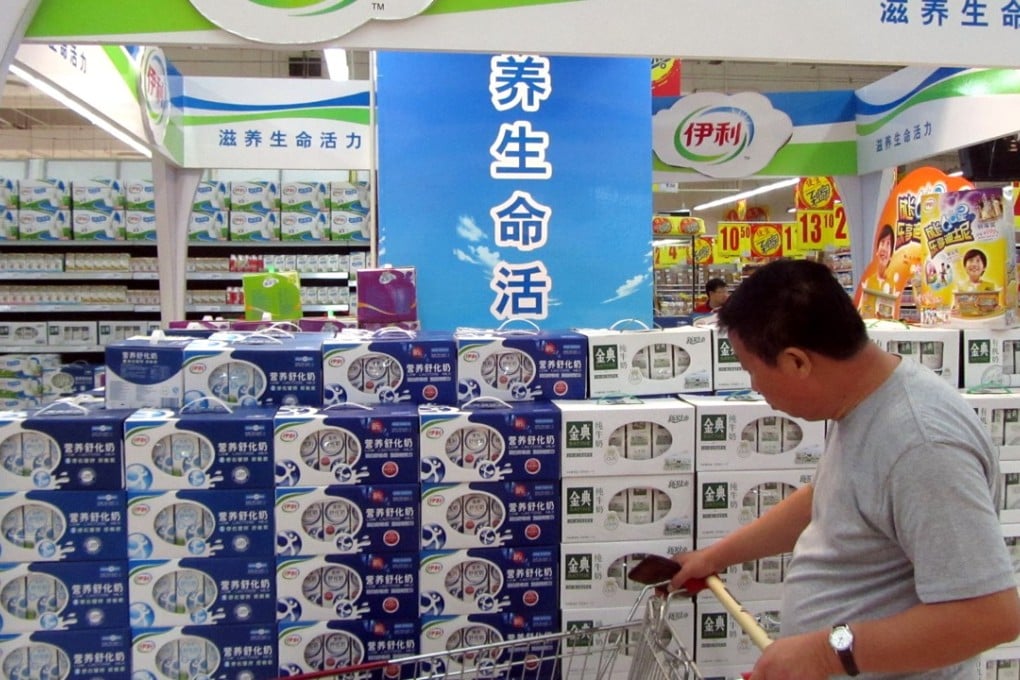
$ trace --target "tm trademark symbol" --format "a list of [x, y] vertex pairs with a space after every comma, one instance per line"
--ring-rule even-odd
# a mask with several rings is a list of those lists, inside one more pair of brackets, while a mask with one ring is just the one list
[[372, 9], [376, 11], [384, 11], [385, 9], [385, 3], [383, 2], [372, 2]]

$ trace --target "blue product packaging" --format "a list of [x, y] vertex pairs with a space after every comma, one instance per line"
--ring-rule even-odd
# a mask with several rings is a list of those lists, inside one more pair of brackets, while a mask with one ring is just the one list
[[124, 457], [126, 488], [132, 491], [184, 489], [268, 489], [273, 487], [273, 426], [276, 409], [263, 407], [235, 408], [230, 411], [201, 411], [158, 409], [137, 409], [124, 422]]
[[34, 491], [0, 492], [0, 561], [6, 562], [108, 560], [123, 560], [126, 552], [126, 501], [124, 491], [62, 491]]
[[353, 555], [334, 555], [277, 557], [277, 614], [280, 621], [353, 620], [367, 618], [405, 618], [417, 616], [419, 552], [404, 553], [370, 552]]
[[105, 349], [106, 376], [105, 381], [105, 396], [107, 408], [136, 408], [140, 407], [173, 408], [182, 406], [184, 348], [195, 338], [187, 337], [168, 337], [155, 333], [151, 336], [138, 336], [108, 344]]
[[166, 626], [272, 623], [276, 620], [275, 595], [275, 561], [271, 558], [186, 558], [173, 560], [133, 560], [129, 562], [130, 625], [132, 629]]
[[277, 661], [276, 646], [276, 627], [272, 624], [253, 624], [249, 625], [195, 625], [131, 630], [132, 639], [130, 653], [133, 680], [164, 680], [235, 679], [267, 680], [276, 676]]
[[273, 554], [273, 490], [208, 490], [202, 489], [153, 492], [128, 492], [128, 532], [126, 554], [129, 559], [169, 559], [189, 557], [238, 557], [269, 556]]
[[[357, 665], [416, 655], [420, 647], [420, 625], [417, 619], [407, 620], [388, 617], [356, 621], [284, 622], [278, 623], [279, 677], [332, 670]], [[410, 678], [411, 667], [400, 667], [400, 673], [379, 670], [359, 676], [373, 680], [384, 678]]]
[[345, 331], [323, 343], [324, 405], [350, 402], [370, 405], [381, 403], [408, 402], [418, 404], [457, 404], [457, 347], [452, 333], [412, 331], [395, 328], [388, 328], [370, 333], [356, 330]]
[[452, 484], [421, 484], [421, 550], [559, 544], [561, 534], [561, 505], [559, 481], [533, 481], [465, 482]]
[[123, 560], [104, 562], [68, 562], [0, 563], [0, 630], [4, 633], [16, 633], [46, 630], [121, 628], [128, 626], [127, 562]]
[[554, 480], [560, 477], [561, 410], [550, 402], [528, 402], [508, 403], [492, 398], [479, 398], [459, 408], [427, 406], [419, 407], [421, 434], [421, 482], [487, 482], [505, 480]]
[[582, 334], [566, 331], [541, 331], [477, 330], [465, 329], [456, 331], [457, 351], [458, 400], [462, 403], [479, 396], [490, 396], [509, 401], [568, 399], [584, 399], [587, 394], [588, 356], [588, 338]]
[[0, 658], [3, 664], [4, 678], [21, 678], [32, 680], [56, 680], [70, 677], [94, 680], [129, 680], [132, 676], [130, 644], [131, 636], [129, 628], [116, 629], [61, 631], [42, 631], [20, 634], [0, 635]]
[[124, 489], [123, 424], [132, 411], [128, 409], [107, 409], [75, 403], [58, 401], [36, 410], [0, 412], [0, 488], [11, 490], [39, 489], [44, 490], [119, 490]]
[[417, 483], [419, 466], [418, 410], [414, 405], [405, 404], [365, 406], [356, 404], [322, 409], [284, 407], [277, 411], [274, 432], [275, 482], [278, 487], [321, 485], [348, 485], [366, 483], [397, 484]]
[[440, 551], [424, 551], [421, 555], [420, 580], [420, 615], [438, 615], [486, 613], [509, 611], [520, 613], [556, 611], [559, 607], [559, 546], [554, 546], [483, 548]]
[[420, 529], [419, 517], [420, 491], [418, 484], [396, 485], [381, 485], [362, 484], [354, 486], [341, 486], [278, 488], [276, 492], [276, 551], [278, 555], [289, 556], [293, 555], [352, 554], [375, 551], [388, 552], [404, 552], [417, 549]]

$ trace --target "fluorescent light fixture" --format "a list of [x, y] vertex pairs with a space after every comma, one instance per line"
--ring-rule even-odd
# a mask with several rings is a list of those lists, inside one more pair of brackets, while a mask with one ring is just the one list
[[346, 50], [341, 48], [325, 48], [323, 54], [329, 79], [335, 81], [345, 81], [350, 79], [350, 75]]
[[31, 74], [18, 65], [13, 64], [9, 67], [10, 72], [61, 104], [85, 118], [94, 125], [98, 127], [147, 158], [152, 158], [151, 150], [122, 129], [114, 125], [89, 109], [79, 102], [74, 100], [49, 83]]
[[749, 190], [711, 201], [700, 205], [694, 206], [693, 210], [703, 210], [727, 204], [779, 189], [794, 186], [799, 182], [799, 178], [795, 177], [765, 185]]
[[957, 170], [947, 174], [948, 177], [960, 177], [964, 176], [964, 174], [963, 170]]

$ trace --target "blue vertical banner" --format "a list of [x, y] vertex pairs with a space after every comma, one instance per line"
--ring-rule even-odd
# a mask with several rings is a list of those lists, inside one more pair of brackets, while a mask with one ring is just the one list
[[606, 327], [624, 318], [652, 322], [650, 222], [652, 211], [650, 87], [648, 59], [383, 52], [377, 58], [378, 189], [379, 263], [417, 267], [419, 314], [424, 328], [449, 329], [464, 326], [492, 329], [509, 320], [528, 319], [543, 328]]

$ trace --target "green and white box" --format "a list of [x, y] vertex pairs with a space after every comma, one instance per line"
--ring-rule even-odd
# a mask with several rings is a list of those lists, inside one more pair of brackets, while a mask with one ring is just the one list
[[129, 210], [125, 212], [126, 234], [126, 239], [130, 241], [157, 241], [156, 217], [155, 213], [145, 211]]
[[961, 331], [955, 328], [928, 327], [912, 326], [897, 322], [879, 321], [868, 321], [867, 330], [870, 339], [883, 349], [919, 363], [935, 372], [954, 388], [958, 386], [960, 378], [959, 374]]
[[680, 328], [628, 330], [602, 329], [577, 329], [589, 338], [589, 396], [624, 395], [643, 396], [712, 391], [712, 334], [710, 329], [688, 326]]
[[825, 421], [806, 421], [775, 410], [759, 396], [752, 394], [738, 399], [721, 396], [695, 396], [685, 395], [683, 399], [697, 409], [694, 418], [696, 434], [695, 456], [698, 471], [726, 469], [735, 470], [760, 470], [769, 469], [814, 468], [823, 453], [825, 444]]
[[229, 214], [228, 210], [202, 211], [193, 211], [189, 214], [188, 229], [188, 241], [217, 242], [229, 240]]
[[561, 609], [629, 607], [636, 601], [644, 585], [630, 580], [627, 574], [647, 555], [669, 556], [692, 550], [693, 544], [690, 538], [676, 539], [607, 541], [566, 544], [560, 545], [560, 605]]
[[14, 208], [2, 208], [0, 211], [0, 240], [6, 241], [19, 239], [19, 228], [18, 211]]
[[130, 210], [136, 210], [146, 212], [155, 212], [155, 192], [154, 183], [150, 180], [131, 180], [124, 183], [124, 208]]
[[694, 474], [667, 474], [602, 477], [575, 477], [562, 479], [562, 499], [563, 509], [561, 543], [669, 539], [690, 539], [694, 534]]
[[18, 231], [20, 240], [46, 241], [71, 239], [72, 233], [72, 227], [71, 212], [66, 209], [49, 210], [31, 209], [20, 209], [18, 215]]
[[70, 183], [60, 179], [48, 178], [46, 179], [20, 179], [19, 184], [19, 209], [24, 210], [37, 210], [51, 212], [57, 210], [66, 210], [71, 208]]
[[72, 231], [74, 240], [87, 240], [118, 241], [126, 239], [126, 219], [125, 212], [121, 209], [108, 211], [85, 209], [75, 209], [72, 213]]
[[233, 241], [277, 241], [281, 239], [280, 224], [280, 216], [278, 211], [262, 212], [242, 212], [231, 210], [229, 224], [229, 239]]
[[972, 388], [985, 386], [994, 387], [1020, 387], [1020, 327], [1009, 329], [964, 329], [962, 336], [963, 388]]
[[[777, 600], [782, 598], [782, 586], [792, 553], [783, 554], [731, 565], [718, 574], [732, 595], [740, 601]], [[717, 597], [707, 589], [697, 594], [696, 599], [699, 603], [703, 600], [713, 600]], [[711, 546], [715, 540], [698, 541], [698, 550]]]
[[1014, 680], [1020, 677], [1020, 647], [1015, 642], [993, 648], [982, 653], [979, 657], [979, 669], [978, 676], [979, 680]]
[[986, 392], [961, 391], [962, 396], [972, 407], [989, 432], [992, 442], [998, 449], [1000, 460], [1020, 460], [1020, 388], [1009, 389], [1005, 388]]
[[695, 410], [693, 406], [676, 398], [630, 398], [590, 400], [554, 400], [562, 415], [561, 473], [563, 477], [667, 474], [694, 472]]
[[15, 179], [0, 177], [0, 210], [5, 209], [12, 209], [16, 211], [19, 206], [19, 180]]
[[[742, 629], [737, 621], [718, 600], [709, 600], [699, 599], [696, 608], [694, 654], [698, 664], [741, 665], [745, 666], [745, 671], [753, 667], [761, 653]], [[755, 618], [770, 637], [778, 637], [780, 617], [780, 600], [774, 600], [741, 601], [743, 608]]]
[[751, 389], [751, 381], [749, 373], [743, 369], [725, 332], [717, 328], [713, 328], [713, 383], [715, 391], [735, 391]]
[[115, 210], [122, 210], [125, 206], [125, 199], [122, 181], [106, 177], [88, 180], [76, 180], [71, 183], [71, 204], [72, 210], [85, 210], [107, 212]]
[[720, 538], [755, 520], [805, 484], [810, 484], [814, 477], [814, 469], [791, 469], [750, 471], [716, 470], [699, 472], [697, 478], [696, 540], [700, 546], [702, 540]]
[[286, 212], [299, 212], [315, 214], [324, 211], [328, 214], [329, 210], [330, 189], [328, 183], [312, 181], [293, 181], [280, 184], [280, 195], [281, 211]]
[[230, 185], [230, 202], [229, 207], [232, 212], [259, 213], [276, 212], [280, 211], [280, 200], [279, 185], [272, 181], [233, 181]]
[[1007, 460], [1000, 463], [999, 485], [1000, 489], [999, 500], [999, 519], [1002, 524], [1020, 523], [1020, 460]]

